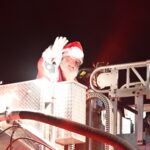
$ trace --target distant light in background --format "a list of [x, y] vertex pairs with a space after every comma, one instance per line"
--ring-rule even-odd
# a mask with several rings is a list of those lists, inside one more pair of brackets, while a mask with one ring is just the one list
[[144, 21], [144, 15], [148, 15], [144, 9], [144, 2], [137, 2], [136, 0], [136, 3], [129, 1], [120, 1], [118, 0], [116, 7], [116, 9], [114, 15], [114, 19], [113, 17], [114, 23], [113, 28], [106, 39], [103, 45], [101, 46], [99, 56], [101, 61], [105, 61], [114, 62], [118, 60], [120, 56], [122, 58], [125, 56], [123, 55], [127, 55], [127, 51], [128, 51], [131, 44], [136, 44], [136, 39], [138, 42], [138, 38], [145, 22]]

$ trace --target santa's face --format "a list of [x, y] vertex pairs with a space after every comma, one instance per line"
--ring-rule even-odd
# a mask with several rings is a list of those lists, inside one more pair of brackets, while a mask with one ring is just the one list
[[60, 66], [62, 70], [63, 74], [63, 75], [66, 79], [67, 80], [74, 80], [74, 79], [77, 75], [78, 74], [78, 70], [81, 64], [80, 60], [76, 58], [68, 56], [64, 56], [61, 62]]

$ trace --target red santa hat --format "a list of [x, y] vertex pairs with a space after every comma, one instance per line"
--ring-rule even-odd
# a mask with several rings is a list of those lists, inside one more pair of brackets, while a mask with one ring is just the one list
[[84, 55], [82, 46], [81, 46], [80, 42], [75, 41], [75, 42], [70, 43], [64, 46], [63, 51], [63, 56], [71, 56], [77, 58], [81, 61], [82, 64], [84, 56]]

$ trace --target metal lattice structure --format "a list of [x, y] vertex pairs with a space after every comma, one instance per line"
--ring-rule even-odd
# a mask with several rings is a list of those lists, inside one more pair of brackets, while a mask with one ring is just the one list
[[[134, 140], [129, 140], [135, 147], [140, 148], [142, 149], [143, 147], [147, 148], [149, 144], [148, 137], [144, 136], [143, 129], [144, 129], [143, 124], [143, 113], [146, 112], [150, 112], [149, 108], [150, 104], [145, 103], [144, 100], [146, 100], [150, 98], [150, 60], [146, 61], [133, 63], [122, 64], [103, 66], [96, 68], [92, 73], [90, 79], [90, 85], [92, 89], [96, 92], [104, 94], [109, 98], [113, 105], [114, 125], [114, 129], [113, 129], [115, 134], [120, 134], [123, 136], [123, 134], [121, 134], [121, 130], [122, 124], [118, 120], [122, 119], [118, 117], [118, 113], [120, 101], [122, 104], [123, 102], [122, 109], [126, 109], [134, 113], [135, 117], [135, 136]], [[144, 140], [148, 142], [145, 144]], [[132, 136], [131, 133], [130, 136]]]
[[[17, 83], [8, 84], [0, 86], [0, 99], [1, 103], [0, 107], [1, 111], [5, 111], [6, 109], [15, 110], [25, 110], [38, 111], [54, 115], [61, 117], [81, 123], [85, 124], [85, 118], [86, 96], [86, 87], [76, 82], [71, 82], [51, 83], [45, 79], [39, 79]], [[31, 137], [36, 140], [41, 140], [44, 144], [44, 142], [48, 145], [53, 149], [56, 149], [55, 142], [65, 145], [65, 144], [69, 144], [80, 143], [85, 142], [85, 137], [78, 134], [72, 133], [68, 131], [53, 127], [46, 125], [42, 123], [30, 120], [19, 120], [17, 123], [21, 125], [22, 128], [17, 130], [13, 136], [13, 138], [23, 137], [27, 137], [27, 138]], [[41, 150], [44, 148], [39, 144], [35, 143], [25, 139], [22, 143], [25, 145], [26, 149], [33, 150]], [[1, 130], [6, 128], [10, 126], [7, 122], [3, 122], [0, 124]], [[10, 137], [12, 132], [10, 130], [7, 133]]]

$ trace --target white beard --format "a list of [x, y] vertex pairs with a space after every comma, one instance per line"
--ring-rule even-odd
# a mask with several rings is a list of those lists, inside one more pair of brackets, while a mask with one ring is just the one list
[[72, 69], [68, 68], [68, 67], [65, 63], [61, 63], [60, 66], [60, 67], [62, 71], [62, 73], [66, 80], [68, 81], [72, 80], [71, 81], [75, 79], [78, 73], [78, 68]]

